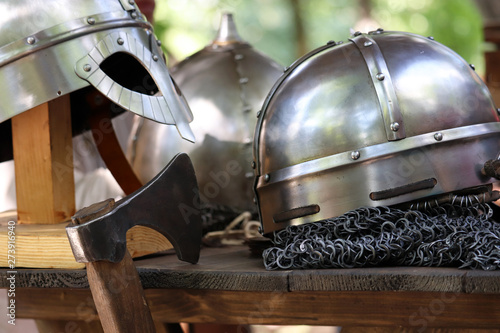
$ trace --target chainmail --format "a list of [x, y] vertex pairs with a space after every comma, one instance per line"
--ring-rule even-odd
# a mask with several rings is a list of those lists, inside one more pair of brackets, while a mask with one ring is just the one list
[[341, 216], [317, 222], [295, 226], [291, 226], [274, 233], [273, 246], [263, 251], [264, 264], [267, 270], [284, 269], [327, 268], [354, 268], [381, 265], [414, 266], [458, 266], [462, 268], [493, 270], [500, 268], [500, 224], [492, 220], [493, 209], [487, 204], [477, 204], [464, 208], [459, 205], [446, 204], [422, 211], [413, 209], [403, 210], [389, 207], [361, 208], [348, 212]]

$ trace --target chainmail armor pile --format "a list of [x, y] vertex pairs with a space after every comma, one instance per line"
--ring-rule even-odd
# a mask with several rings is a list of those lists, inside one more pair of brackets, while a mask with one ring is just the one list
[[342, 216], [317, 222], [290, 227], [274, 233], [274, 246], [263, 251], [265, 269], [354, 268], [381, 265], [414, 266], [458, 266], [462, 268], [493, 270], [500, 268], [500, 224], [491, 219], [494, 210], [487, 204], [477, 204], [470, 207], [461, 207], [456, 205], [446, 204], [426, 211], [412, 210], [406, 211], [389, 207], [361, 208], [348, 212]]

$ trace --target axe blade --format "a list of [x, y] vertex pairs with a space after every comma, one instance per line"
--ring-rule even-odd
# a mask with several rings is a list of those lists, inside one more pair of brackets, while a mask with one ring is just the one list
[[[106, 209], [102, 208], [110, 205], [110, 201], [105, 201], [80, 210], [72, 218], [73, 222], [66, 227], [73, 253], [77, 262], [91, 262], [104, 260], [116, 263], [121, 261], [126, 252], [126, 232], [135, 225], [139, 225], [151, 228], [163, 234], [172, 244], [179, 259], [192, 263], [197, 263], [200, 252], [202, 231], [201, 226], [201, 215], [198, 188], [194, 168], [188, 155], [182, 153], [175, 156], [165, 168], [149, 182], [136, 191], [117, 202]], [[81, 220], [86, 221], [80, 225]]]

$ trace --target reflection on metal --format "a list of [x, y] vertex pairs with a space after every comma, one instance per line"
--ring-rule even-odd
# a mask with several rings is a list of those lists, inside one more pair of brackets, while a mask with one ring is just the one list
[[[170, 77], [166, 65], [161, 62], [151, 61], [155, 56], [162, 55], [161, 49], [156, 45], [151, 25], [143, 18], [134, 2], [116, 0], [64, 2], [54, 0], [40, 1], [20, 0], [0, 3], [0, 9], [4, 13], [0, 19], [0, 101], [0, 122], [57, 97], [70, 93], [90, 85], [94, 85], [114, 102], [126, 109], [160, 122], [176, 124], [182, 136], [189, 140], [195, 140], [188, 124], [191, 118], [189, 109]], [[109, 57], [118, 53], [128, 53], [149, 73], [160, 91], [161, 97], [153, 97], [124, 89], [101, 71], [99, 65]], [[146, 78], [141, 77], [131, 85], [142, 87]], [[149, 115], [146, 111], [146, 103], [157, 106]], [[126, 72], [128, 68], [124, 66], [121, 71]]]
[[191, 126], [197, 138], [197, 143], [193, 145], [179, 140], [172, 129], [147, 121], [137, 120], [136, 129], [134, 134], [135, 140], [129, 147], [129, 157], [137, 173], [143, 182], [152, 178], [173, 155], [180, 151], [188, 153], [193, 162], [200, 188], [200, 195], [203, 201], [230, 206], [238, 209], [255, 211], [256, 207], [252, 202], [253, 194], [252, 145], [257, 113], [260, 109], [267, 93], [283, 71], [282, 67], [257, 51], [239, 37], [231, 15], [226, 13], [221, 19], [221, 27], [214, 41], [198, 52], [181, 62], [172, 69], [172, 75], [185, 95], [194, 116]]
[[[500, 148], [500, 121], [489, 91], [468, 63], [447, 47], [428, 38], [408, 33], [377, 30], [367, 34], [357, 33], [346, 44], [330, 43], [315, 50], [296, 61], [273, 87], [264, 104], [256, 129], [254, 148], [256, 181], [255, 190], [264, 233], [282, 229], [288, 225], [302, 224], [334, 217], [361, 206], [394, 205], [497, 181], [480, 173], [485, 161], [495, 158]], [[318, 204], [320, 208], [318, 213], [279, 222], [272, 220], [278, 213]], [[377, 201], [371, 200], [370, 193], [386, 194], [389, 189], [392, 195], [376, 195]], [[432, 183], [421, 186], [413, 186], [430, 179]]]

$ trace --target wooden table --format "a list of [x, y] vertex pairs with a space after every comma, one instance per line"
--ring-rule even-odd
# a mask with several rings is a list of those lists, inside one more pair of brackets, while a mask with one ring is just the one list
[[[430, 328], [453, 328], [498, 329], [500, 325], [500, 271], [478, 271], [441, 268], [385, 267], [381, 268], [265, 271], [260, 257], [252, 257], [247, 247], [236, 246], [221, 248], [203, 248], [199, 264], [193, 265], [179, 261], [175, 255], [169, 254], [137, 260], [136, 263], [154, 319], [161, 322], [220, 323], [237, 325], [256, 324], [297, 325], [319, 325], [353, 327], [406, 327], [405, 331], [420, 332]], [[92, 321], [98, 319], [88, 286], [85, 270], [18, 269], [16, 277], [16, 318], [28, 318], [73, 321]], [[7, 269], [0, 269], [0, 288], [7, 288]], [[119, 292], [122, 286], [111, 278], [109, 284]]]

